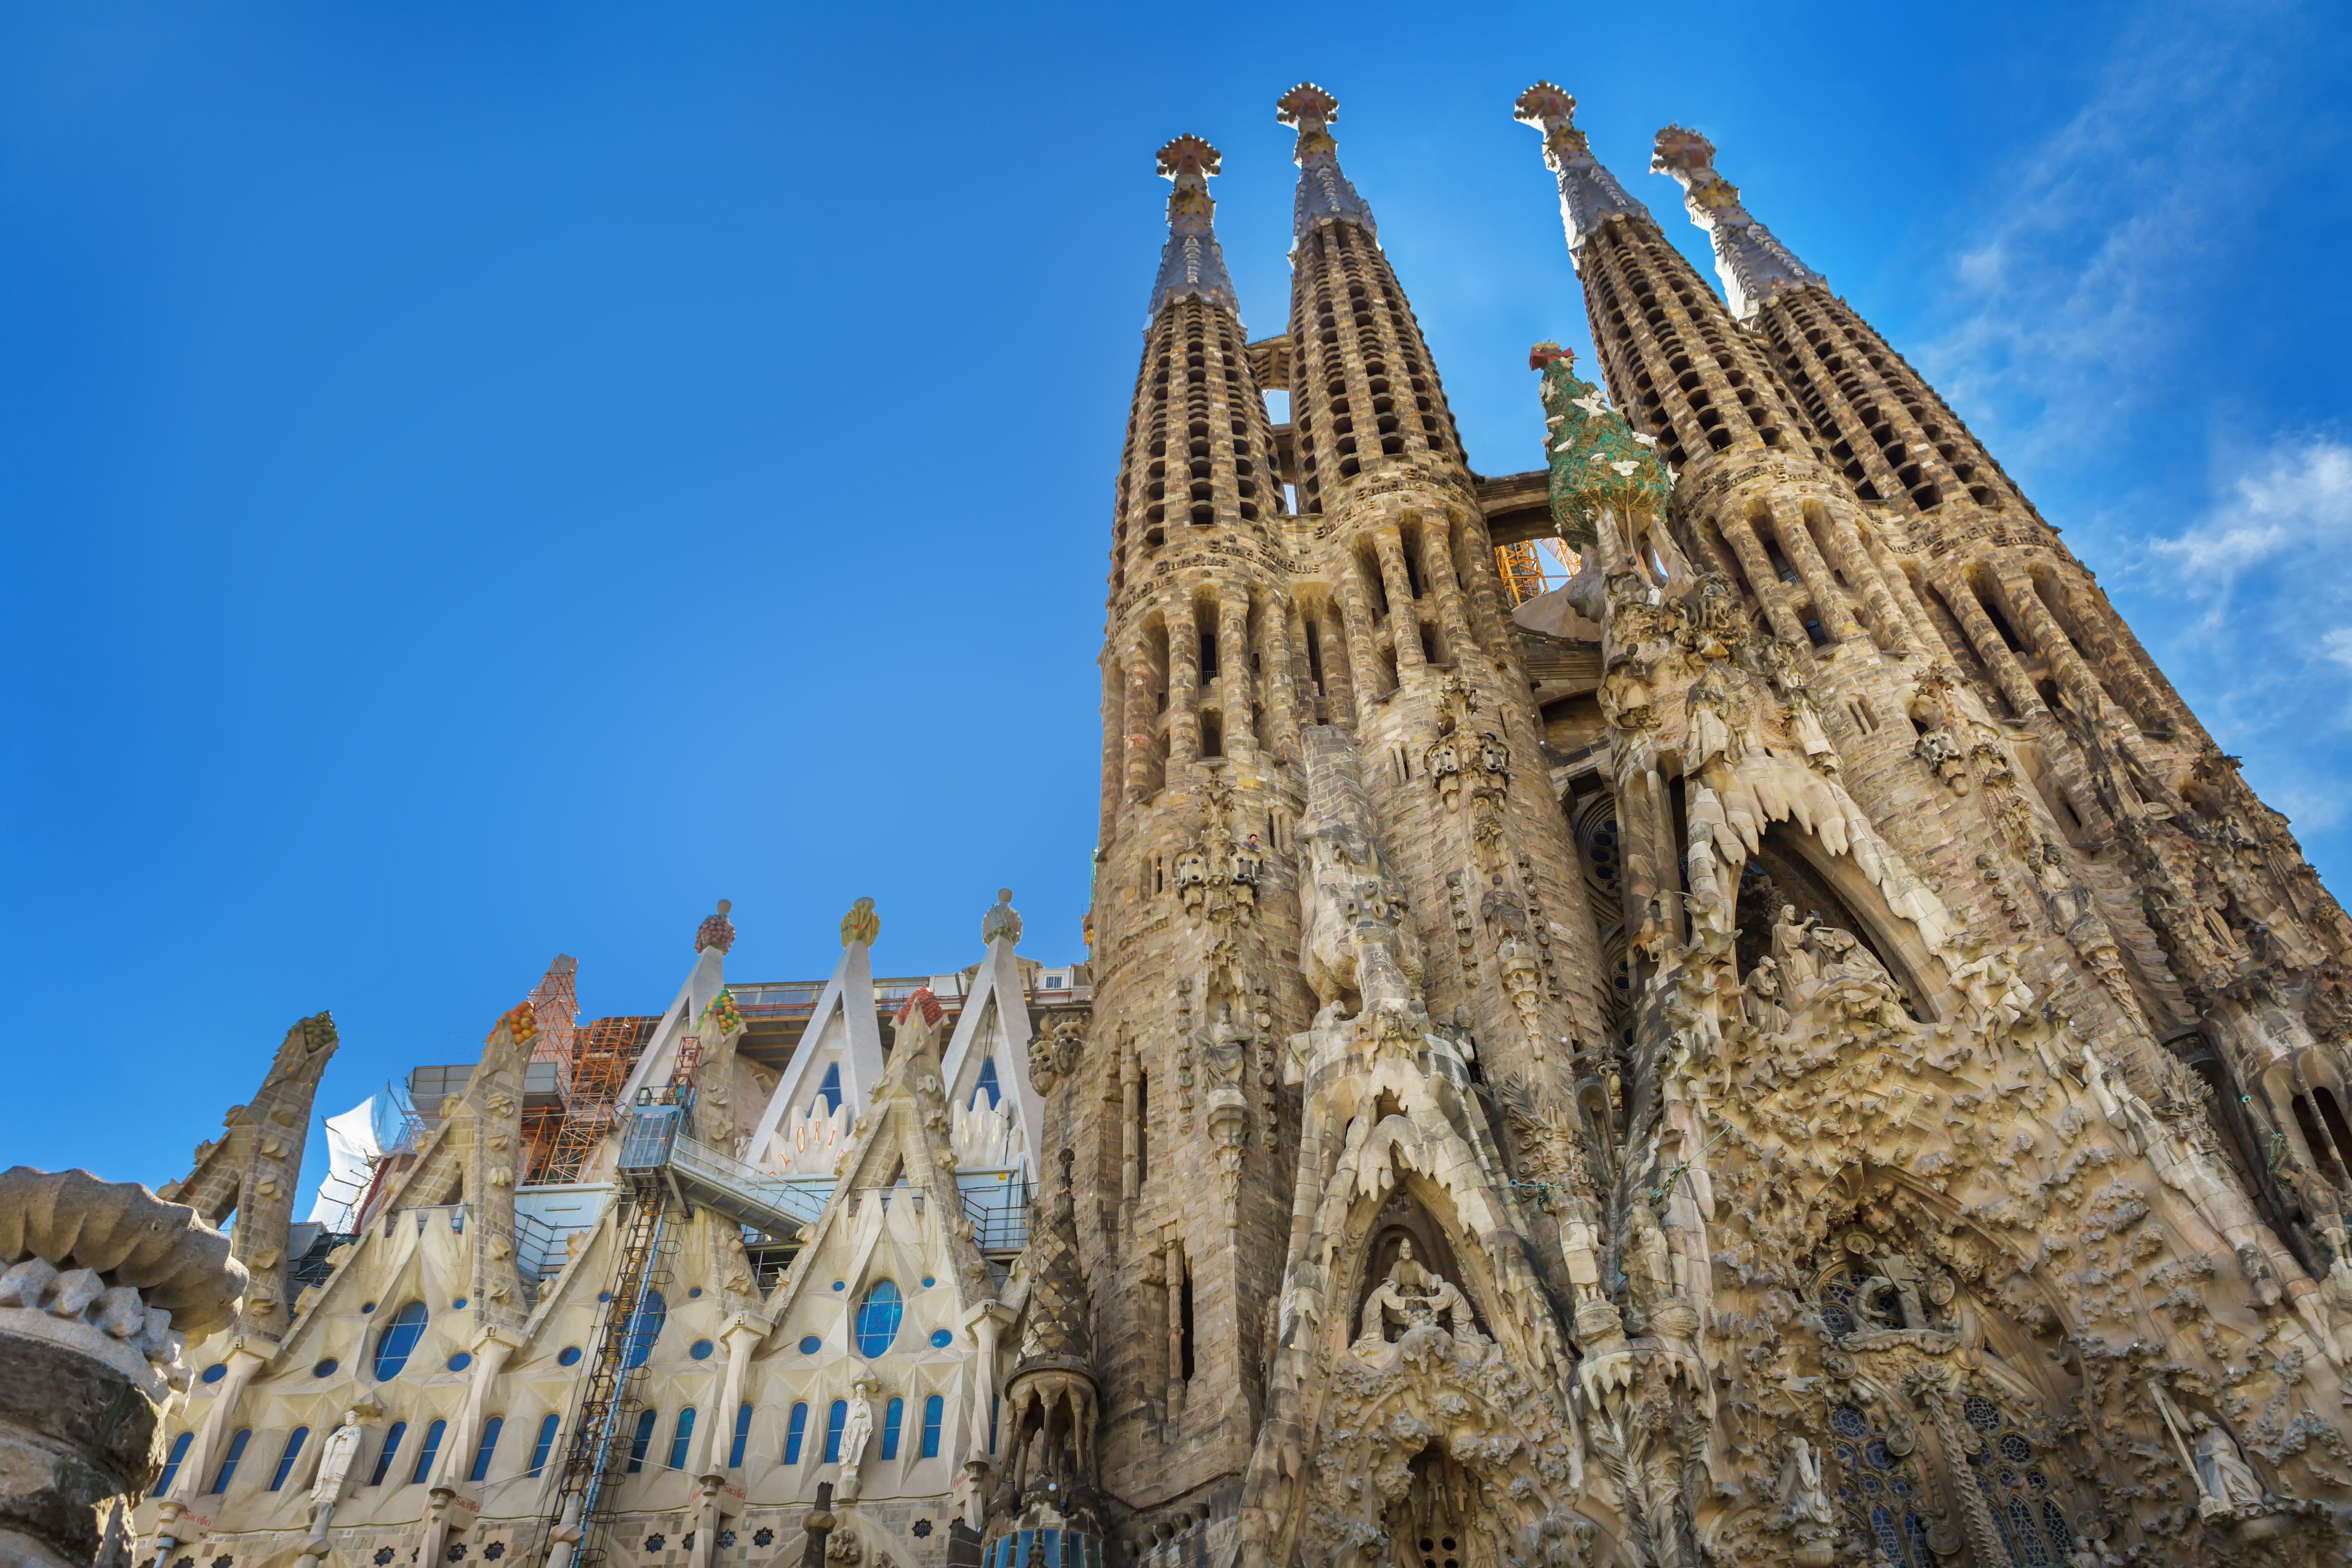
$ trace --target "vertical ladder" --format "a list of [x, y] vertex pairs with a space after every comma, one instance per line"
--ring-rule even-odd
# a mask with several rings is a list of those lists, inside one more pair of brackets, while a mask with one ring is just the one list
[[667, 1194], [657, 1182], [637, 1183], [621, 1224], [619, 1247], [605, 1310], [596, 1335], [593, 1360], [581, 1382], [555, 1491], [548, 1508], [544, 1553], [539, 1559], [550, 1568], [590, 1568], [600, 1560], [610, 1526], [610, 1496], [644, 1376], [645, 1350], [652, 1338], [651, 1304], [669, 1274], [669, 1260], [677, 1241]]

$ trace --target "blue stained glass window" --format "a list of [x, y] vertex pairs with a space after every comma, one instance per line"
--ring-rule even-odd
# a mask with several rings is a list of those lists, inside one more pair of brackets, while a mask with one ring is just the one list
[[697, 1414], [692, 1407], [683, 1407], [677, 1415], [669, 1453], [668, 1468], [682, 1471], [688, 1467], [691, 1437]]
[[371, 1486], [382, 1485], [387, 1475], [405, 1432], [405, 1421], [396, 1421], [387, 1431], [383, 1447], [380, 1453], [370, 1481]]
[[326, 1358], [314, 1364], [312, 1371], [314, 1376], [322, 1379], [332, 1375], [338, 1369], [339, 1363], [333, 1358]]
[[576, 1364], [582, 1358], [582, 1349], [577, 1346], [567, 1346], [560, 1352], [557, 1358], [560, 1365], [570, 1366]]
[[751, 1403], [747, 1402], [740, 1406], [734, 1428], [729, 1463], [730, 1469], [743, 1467], [754, 1408]]
[[992, 1456], [997, 1450], [1001, 1396], [992, 1393], [991, 1401], [989, 1428], [988, 1450]]
[[842, 1437], [845, 1426], [847, 1405], [845, 1400], [835, 1400], [829, 1407], [822, 1461], [829, 1464], [839, 1462]]
[[379, 1332], [373, 1362], [373, 1375], [378, 1382], [390, 1381], [401, 1373], [425, 1328], [427, 1310], [423, 1301], [412, 1301], [400, 1308]]
[[943, 1413], [943, 1396], [937, 1394], [927, 1396], [924, 1404], [920, 1457], [928, 1458], [939, 1457]]
[[822, 1339], [814, 1334], [803, 1337], [799, 1343], [800, 1352], [805, 1355], [814, 1355], [822, 1347]]
[[648, 1408], [640, 1413], [632, 1439], [626, 1469], [630, 1474], [642, 1472], [657, 1422], [657, 1411]]
[[944, 1329], [933, 1331], [930, 1336], [930, 1344], [936, 1348], [947, 1348], [952, 1342], [953, 1336], [950, 1331]]
[[454, 1372], [461, 1372], [470, 1366], [473, 1359], [469, 1352], [460, 1351], [450, 1356], [447, 1362], [447, 1370]]
[[306, 1426], [296, 1428], [290, 1433], [268, 1489], [274, 1492], [281, 1489], [303, 1447], [310, 1431]]
[[895, 1396], [887, 1403], [882, 1438], [881, 1458], [886, 1460], [892, 1460], [898, 1458], [904, 1412], [904, 1400]]
[[838, 1110], [843, 1098], [840, 1065], [836, 1062], [829, 1065], [818, 1089], [816, 1099], [824, 1100], [826, 1114], [831, 1115]]
[[535, 1440], [528, 1476], [537, 1478], [541, 1475], [551, 1453], [559, 1427], [559, 1416], [552, 1412], [543, 1416]]
[[791, 1408], [783, 1460], [786, 1465], [795, 1465], [801, 1460], [809, 1409], [805, 1403], [796, 1403]]
[[1061, 1568], [1061, 1533], [1056, 1528], [1038, 1531], [1038, 1546], [1044, 1568]]
[[689, 1358], [698, 1361], [709, 1359], [715, 1349], [713, 1342], [705, 1339], [695, 1342], [689, 1348]]
[[486, 1479], [503, 1422], [502, 1416], [491, 1416], [486, 1421], [468, 1475], [468, 1482], [478, 1483]]
[[218, 1383], [226, 1375], [226, 1363], [214, 1363], [204, 1370], [200, 1376], [203, 1383], [209, 1384]]
[[430, 1424], [412, 1474], [412, 1484], [422, 1484], [427, 1480], [446, 1432], [447, 1423], [444, 1420], [436, 1419]]
[[1860, 1411], [1850, 1405], [1842, 1405], [1832, 1411], [1831, 1421], [1832, 1428], [1840, 1436], [1851, 1438], [1860, 1438], [1868, 1432], [1868, 1422]]
[[165, 1466], [155, 1486], [153, 1495], [160, 1497], [167, 1495], [192, 1443], [194, 1432], [183, 1432], [172, 1444]]
[[856, 1332], [860, 1353], [871, 1360], [887, 1352], [898, 1332], [904, 1307], [899, 1290], [891, 1280], [878, 1280], [868, 1289], [856, 1314]]
[[993, 1055], [983, 1059], [972, 1096], [968, 1103], [968, 1109], [976, 1108], [983, 1092], [987, 1097], [991, 1110], [997, 1108], [1001, 1099], [1000, 1081]]
[[251, 1437], [250, 1429], [239, 1429], [234, 1436], [209, 1490], [214, 1494], [225, 1493], [233, 1480], [236, 1471]]
[[644, 1365], [666, 1322], [667, 1317], [667, 1301], [658, 1290], [647, 1290], [629, 1328], [625, 1366], [630, 1370]]

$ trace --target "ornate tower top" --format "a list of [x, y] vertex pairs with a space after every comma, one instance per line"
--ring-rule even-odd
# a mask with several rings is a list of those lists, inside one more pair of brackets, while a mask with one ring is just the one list
[[1687, 212], [1695, 223], [1710, 233], [1719, 275], [1734, 316], [1747, 321], [1765, 300], [1780, 291], [1820, 284], [1823, 282], [1746, 210], [1739, 198], [1739, 191], [1713, 167], [1716, 146], [1698, 132], [1671, 125], [1657, 132], [1651, 171], [1669, 174], [1685, 188]]
[[735, 937], [735, 929], [727, 918], [731, 909], [731, 901], [720, 899], [717, 904], [715, 913], [703, 921], [698, 929], [695, 940], [695, 949], [698, 953], [714, 948], [722, 954], [730, 951]]
[[1238, 318], [1238, 302], [1213, 228], [1214, 203], [1208, 191], [1206, 180], [1221, 172], [1221, 155], [1215, 148], [1196, 135], [1179, 136], [1158, 151], [1159, 173], [1173, 182], [1167, 212], [1171, 232], [1150, 300], [1150, 315], [1154, 321], [1171, 300], [1196, 296], [1220, 305]]
[[839, 925], [844, 948], [861, 942], [870, 946], [878, 937], [880, 922], [872, 897], [862, 897], [856, 900]]
[[1017, 945], [1022, 935], [1023, 924], [1020, 917], [1011, 905], [1011, 889], [1000, 888], [997, 903], [983, 914], [982, 924], [982, 939], [984, 943], [991, 943], [1001, 938]]
[[1295, 159], [1302, 172], [1295, 205], [1294, 239], [1323, 224], [1336, 221], [1354, 224], [1371, 236], [1378, 232], [1370, 208], [1339, 168], [1335, 142], [1327, 127], [1336, 119], [1337, 100], [1330, 93], [1310, 82], [1297, 85], [1277, 100], [1277, 119], [1282, 124], [1295, 126], [1298, 133]]
[[1560, 195], [1562, 216], [1572, 258], [1580, 254], [1584, 241], [1612, 216], [1651, 216], [1591, 154], [1586, 136], [1572, 123], [1576, 99], [1552, 84], [1539, 80], [1521, 95], [1515, 105], [1517, 120], [1538, 129], [1543, 137], [1546, 163], [1555, 173]]

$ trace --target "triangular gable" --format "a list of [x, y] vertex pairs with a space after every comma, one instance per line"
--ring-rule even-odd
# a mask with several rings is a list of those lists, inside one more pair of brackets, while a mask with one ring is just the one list
[[[991, 940], [966, 1000], [946, 1056], [943, 1073], [960, 1164], [1016, 1164], [1034, 1187], [1037, 1171], [1035, 1152], [1045, 1127], [1042, 1100], [1029, 1079], [1027, 1047], [1033, 1030], [1025, 1002], [1025, 988], [1014, 953], [1015, 933], [1001, 932]], [[999, 1099], [995, 1119], [1005, 1125], [991, 1127], [986, 1096], [976, 1109], [971, 1102], [981, 1086], [983, 1066], [993, 1061]]]
[[724, 985], [724, 950], [715, 944], [702, 949], [679, 994], [663, 1016], [654, 1036], [633, 1069], [620, 1097], [623, 1106], [633, 1102], [640, 1088], [659, 1088], [669, 1083], [679, 1042], [695, 1029], [697, 1020]]
[[[867, 941], [851, 941], [813, 1009], [807, 1029], [771, 1096], [748, 1144], [745, 1158], [765, 1170], [810, 1174], [830, 1173], [882, 1079], [884, 1064]], [[830, 1111], [815, 1104], [827, 1081], [828, 1069], [837, 1069], [839, 1101]]]
[[[819, 1258], [837, 1239], [857, 1244], [859, 1237], [838, 1236], [844, 1227], [858, 1224], [848, 1214], [850, 1195], [864, 1189], [887, 1189], [896, 1204], [923, 1193], [927, 1217], [950, 1265], [941, 1282], [950, 1284], [961, 1313], [992, 1296], [994, 1285], [952, 1177], [953, 1155], [935, 1128], [931, 1113], [943, 1109], [929, 1026], [908, 1023], [913, 1009], [931, 1001], [927, 990], [911, 1000], [900, 1016], [898, 1046], [875, 1093], [864, 1133], [842, 1170], [843, 1177], [810, 1233], [802, 1258]], [[802, 1263], [791, 1269], [765, 1305], [765, 1314], [781, 1333], [816, 1273]], [[870, 1236], [858, 1250], [861, 1264], [872, 1252]], [[865, 1201], [878, 1201], [884, 1192], [872, 1190]], [[903, 1173], [907, 1186], [893, 1184]]]

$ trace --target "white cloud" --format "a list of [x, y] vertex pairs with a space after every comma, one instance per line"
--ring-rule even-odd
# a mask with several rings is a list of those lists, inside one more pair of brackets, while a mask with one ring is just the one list
[[2321, 639], [2323, 650], [2328, 658], [2352, 668], [2352, 626], [2330, 630]]
[[[2155, 552], [2178, 563], [2184, 584], [2192, 594], [2216, 599], [2216, 614], [2246, 573], [2272, 563], [2312, 556], [2311, 565], [2322, 568], [2352, 540], [2352, 446], [2323, 436], [2281, 443], [2242, 469], [2227, 487], [2227, 496], [2191, 528], [2175, 538], [2154, 542]], [[2323, 636], [2329, 657], [2352, 662], [2352, 628], [2340, 628]], [[2315, 580], [2298, 575], [2294, 586], [2307, 594], [2328, 582], [2333, 573]], [[2336, 638], [2347, 639], [2339, 652]]]
[[2125, 417], [2158, 379], [2145, 373], [2176, 360], [2199, 280], [2232, 227], [2229, 218], [2285, 176], [2268, 138], [2267, 103], [2279, 61], [2273, 14], [2294, 6], [2250, 5], [2236, 13], [2152, 6], [2120, 33], [2087, 100], [2069, 121], [1997, 172], [1985, 201], [1990, 216], [1975, 217], [1951, 264], [1950, 323], [1922, 356], [1932, 381], [2011, 457], [2013, 465], [2078, 453]]

